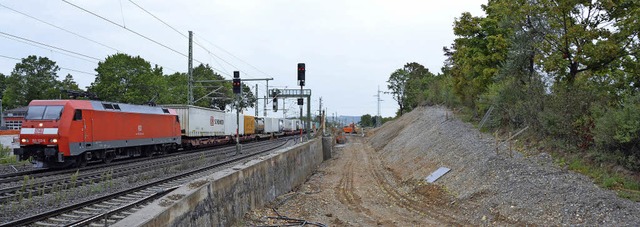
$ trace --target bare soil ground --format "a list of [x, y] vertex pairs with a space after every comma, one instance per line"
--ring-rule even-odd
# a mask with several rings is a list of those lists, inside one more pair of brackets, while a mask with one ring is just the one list
[[[439, 107], [421, 107], [371, 132], [365, 137], [350, 136], [346, 145], [334, 148], [334, 158], [323, 163], [307, 182], [292, 192], [281, 196], [268, 207], [251, 211], [239, 225], [284, 225], [288, 222], [268, 217], [284, 216], [332, 226], [413, 226], [472, 225], [538, 225], [637, 226], [640, 221], [640, 203], [618, 198], [613, 192], [599, 188], [588, 178], [555, 165], [547, 153], [531, 154], [508, 150], [505, 144], [497, 144], [491, 136], [481, 134], [471, 125], [455, 119], [447, 109]], [[450, 167], [451, 171], [433, 184], [426, 183], [423, 179], [440, 166]]]
[[270, 216], [274, 217], [279, 215], [271, 208], [276, 209], [279, 214], [292, 218], [302, 219], [312, 222], [317, 222], [332, 226], [410, 226], [423, 225], [462, 224], [455, 214], [459, 211], [452, 197], [439, 186], [428, 184], [422, 181], [402, 181], [383, 165], [374, 150], [360, 137], [349, 137], [346, 145], [335, 150], [334, 157], [322, 165], [317, 173], [312, 176], [304, 185], [293, 192], [282, 196], [269, 207], [255, 211], [247, 215], [245, 225], [276, 225], [286, 223], [280, 220], [264, 218]]

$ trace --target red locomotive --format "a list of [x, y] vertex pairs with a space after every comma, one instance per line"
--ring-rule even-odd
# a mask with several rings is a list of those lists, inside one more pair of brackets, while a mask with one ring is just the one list
[[27, 113], [20, 132], [20, 148], [13, 151], [22, 161], [31, 157], [39, 167], [51, 167], [58, 168], [73, 165], [81, 167], [90, 161], [98, 160], [107, 163], [118, 157], [149, 156], [155, 153], [162, 153], [177, 148], [181, 142], [181, 129], [176, 112], [168, 108], [86, 100], [33, 100], [29, 105]]

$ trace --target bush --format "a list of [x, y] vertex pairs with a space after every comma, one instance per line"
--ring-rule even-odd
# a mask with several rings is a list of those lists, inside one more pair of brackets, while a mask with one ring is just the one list
[[629, 148], [639, 142], [640, 128], [640, 97], [636, 96], [626, 100], [620, 107], [614, 108], [607, 110], [594, 109], [593, 112], [597, 117], [594, 131], [596, 142], [602, 145], [625, 148]]

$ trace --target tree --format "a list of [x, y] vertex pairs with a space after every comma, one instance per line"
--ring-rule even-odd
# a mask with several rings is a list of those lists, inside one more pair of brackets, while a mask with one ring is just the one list
[[372, 127], [373, 125], [373, 119], [371, 115], [369, 114], [364, 114], [366, 115], [362, 115], [359, 124], [364, 127]]
[[[606, 68], [615, 61], [634, 54], [631, 49], [639, 43], [638, 36], [639, 24], [637, 18], [640, 18], [639, 2], [635, 1], [594, 1], [572, 0], [541, 0], [534, 3], [530, 2], [531, 14], [527, 28], [535, 32], [543, 41], [539, 43], [539, 47], [542, 52], [536, 61], [544, 67], [545, 71], [555, 76], [556, 82], [562, 82], [570, 87], [574, 84], [579, 73], [590, 71], [598, 71]], [[595, 74], [586, 74], [587, 77]]]
[[256, 101], [257, 99], [253, 93], [251, 87], [248, 86], [244, 83], [242, 83], [242, 101], [240, 107], [243, 109], [245, 109], [249, 107], [255, 107]]
[[119, 53], [108, 57], [103, 62], [99, 62], [96, 71], [98, 73], [95, 80], [87, 90], [96, 94], [100, 99], [108, 101], [138, 104], [143, 104], [151, 101], [160, 99], [166, 89], [166, 81], [163, 76], [162, 69], [157, 66], [152, 68], [149, 62], [139, 56], [133, 57], [126, 54]]
[[408, 73], [408, 79], [406, 83], [405, 93], [404, 106], [407, 112], [421, 104], [425, 103], [427, 91], [430, 83], [432, 79], [436, 76], [422, 65], [416, 62], [412, 62], [404, 65], [403, 69]]
[[[510, 30], [501, 27], [499, 23], [500, 18], [492, 15], [485, 17], [475, 17], [466, 11], [461, 17], [455, 20], [454, 25], [454, 33], [457, 37], [450, 48], [445, 48], [446, 53], [449, 57], [451, 63], [450, 72], [453, 79], [454, 91], [465, 105], [475, 109], [478, 96], [486, 91], [487, 87], [494, 82], [501, 62], [505, 60], [509, 46], [506, 37], [510, 35]], [[483, 5], [484, 12], [488, 11], [488, 7]]]
[[32, 55], [25, 58], [19, 63], [17, 63], [9, 77], [5, 78], [6, 86], [3, 97], [3, 104], [8, 108], [14, 108], [27, 105], [31, 100], [38, 99], [51, 99], [58, 98], [60, 94], [58, 88], [60, 83], [57, 79], [57, 72], [59, 69], [55, 62], [45, 57], [39, 57]]
[[404, 113], [405, 107], [405, 100], [406, 84], [409, 78], [408, 72], [403, 69], [398, 69], [391, 74], [388, 81], [387, 80], [388, 85], [387, 87], [392, 91], [388, 92], [393, 95], [393, 99], [397, 102], [399, 106], [398, 115], [400, 116]]
[[60, 85], [60, 89], [64, 90], [68, 90], [79, 91], [81, 90], [78, 85], [74, 80], [72, 75], [71, 74], [67, 74], [67, 75]]
[[167, 81], [167, 86], [166, 90], [163, 95], [158, 101], [159, 104], [187, 104], [188, 99], [187, 94], [188, 96], [187, 86], [188, 88], [188, 74], [184, 73], [177, 72], [170, 75], [165, 76], [165, 80]]
[[194, 83], [193, 93], [194, 95], [194, 105], [205, 107], [214, 107], [224, 111], [227, 105], [231, 104], [233, 95], [231, 86], [231, 82], [223, 82], [224, 78], [219, 74], [213, 71], [213, 70], [208, 64], [206, 65], [201, 64], [193, 69], [193, 73], [194, 81], [214, 80], [218, 80], [218, 82], [198, 82]]
[[0, 97], [1, 99], [6, 88], [6, 76], [4, 74], [0, 73]]

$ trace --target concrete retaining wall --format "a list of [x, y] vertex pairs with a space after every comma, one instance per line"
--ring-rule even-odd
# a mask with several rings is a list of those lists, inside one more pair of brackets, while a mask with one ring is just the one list
[[288, 192], [305, 181], [323, 160], [322, 139], [314, 139], [308, 142], [283, 150], [278, 151], [273, 154], [259, 158], [223, 171], [218, 172], [213, 175], [193, 181], [189, 184], [179, 188], [150, 205], [143, 208], [134, 214], [115, 224], [115, 226], [229, 226], [251, 209], [262, 207], [280, 195]]
[[19, 135], [17, 134], [15, 135], [0, 135], [0, 146], [7, 147], [12, 148], [10, 149], [16, 148], [20, 148], [19, 143], [13, 141], [15, 140], [17, 141], [17, 138], [19, 138]]

